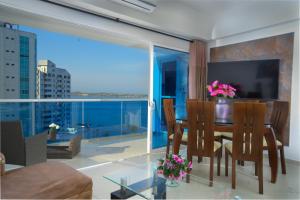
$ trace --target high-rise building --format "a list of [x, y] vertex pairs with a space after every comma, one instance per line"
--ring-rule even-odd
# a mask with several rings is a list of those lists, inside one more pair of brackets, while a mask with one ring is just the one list
[[[56, 67], [55, 63], [49, 60], [39, 60], [37, 68], [36, 83], [36, 94], [37, 98], [44, 99], [61, 99], [70, 98], [70, 87], [71, 75], [67, 70]], [[69, 126], [71, 122], [71, 107], [72, 103], [66, 102], [46, 102], [48, 103], [43, 102], [36, 104], [36, 115], [39, 116], [36, 120], [38, 125], [37, 130], [44, 130], [48, 128], [49, 124], [53, 123], [57, 124], [61, 127], [64, 128]]]
[[55, 64], [49, 60], [41, 60], [38, 62], [37, 73], [37, 80], [36, 89], [37, 87], [36, 94], [37, 98], [42, 98], [40, 99], [49, 98], [70, 98], [70, 91], [71, 87], [70, 80], [71, 82], [71, 77], [70, 73], [66, 70], [65, 69], [57, 68]]
[[0, 22], [0, 99], [16, 99], [23, 98], [21, 99], [35, 98], [36, 90], [35, 86], [36, 68], [36, 35], [33, 33], [18, 30], [16, 27], [8, 23]]

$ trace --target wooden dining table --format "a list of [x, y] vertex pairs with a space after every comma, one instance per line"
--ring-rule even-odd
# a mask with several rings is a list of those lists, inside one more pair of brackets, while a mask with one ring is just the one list
[[[269, 163], [271, 170], [271, 183], [276, 183], [278, 167], [278, 157], [277, 152], [278, 154], [275, 134], [271, 126], [267, 123], [265, 123], [264, 136], [266, 140], [268, 148], [269, 159]], [[176, 121], [180, 124], [179, 130], [176, 131], [173, 142], [173, 153], [178, 155], [179, 151], [183, 133], [182, 129], [188, 129], [188, 123], [186, 119], [181, 119]], [[233, 132], [234, 127], [233, 123], [223, 122], [215, 122], [214, 129], [214, 131], [223, 132]]]

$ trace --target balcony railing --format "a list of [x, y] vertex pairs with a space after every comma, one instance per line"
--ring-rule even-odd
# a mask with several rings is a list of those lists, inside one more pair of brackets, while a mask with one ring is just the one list
[[131, 134], [147, 134], [147, 100], [143, 99], [32, 99], [28, 100], [24, 99], [5, 100], [1, 99], [0, 102], [0, 120], [3, 121], [20, 120], [22, 124], [23, 133], [25, 137], [39, 133], [49, 129], [49, 125], [53, 122], [61, 127], [57, 130], [59, 135], [80, 133], [85, 139], [113, 136]]

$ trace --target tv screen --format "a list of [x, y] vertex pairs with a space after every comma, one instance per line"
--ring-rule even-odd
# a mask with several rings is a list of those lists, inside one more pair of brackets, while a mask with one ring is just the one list
[[218, 80], [222, 83], [230, 84], [237, 89], [237, 93], [236, 91], [237, 98], [246, 98], [269, 99], [278, 99], [278, 87], [279, 71], [279, 67], [280, 59], [273, 59], [271, 60], [264, 60], [242, 61], [222, 62], [208, 63], [208, 75], [207, 80], [210, 85], [213, 81]]

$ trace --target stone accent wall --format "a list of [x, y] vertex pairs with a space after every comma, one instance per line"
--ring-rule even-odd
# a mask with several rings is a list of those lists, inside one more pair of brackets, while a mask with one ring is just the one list
[[[210, 62], [238, 61], [245, 60], [275, 59], [280, 59], [279, 89], [279, 100], [287, 101], [291, 102], [291, 93], [293, 54], [294, 37], [294, 33], [285, 34], [256, 40], [255, 40], [234, 44], [219, 47], [211, 48], [210, 51]], [[288, 145], [289, 143], [289, 118], [286, 129], [285, 140], [285, 144]], [[272, 108], [272, 102], [268, 102], [268, 111], [267, 118], [269, 119]]]

